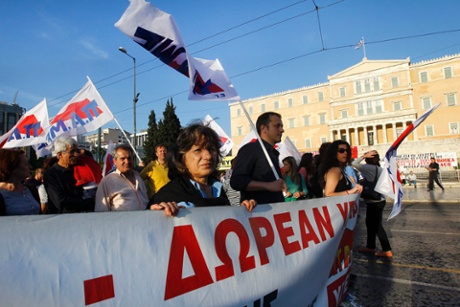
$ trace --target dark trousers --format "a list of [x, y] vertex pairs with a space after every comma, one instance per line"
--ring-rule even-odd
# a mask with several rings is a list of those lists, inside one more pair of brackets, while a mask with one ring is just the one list
[[366, 217], [365, 222], [367, 230], [367, 243], [366, 247], [370, 249], [376, 249], [376, 235], [380, 242], [383, 251], [390, 251], [391, 247], [386, 233], [383, 227], [382, 222], [383, 214], [383, 210], [386, 204], [385, 200], [373, 203], [368, 202], [367, 206]]
[[442, 184], [439, 180], [438, 174], [435, 173], [435, 174], [430, 173], [429, 178], [429, 189], [432, 190], [434, 189], [434, 182], [436, 182], [436, 183], [440, 188], [444, 190], [444, 188]]

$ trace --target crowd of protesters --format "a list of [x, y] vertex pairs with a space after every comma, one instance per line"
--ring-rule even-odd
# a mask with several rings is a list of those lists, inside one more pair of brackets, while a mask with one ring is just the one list
[[[363, 192], [362, 176], [373, 177], [378, 174], [371, 170], [381, 171], [378, 165], [378, 152], [372, 151], [352, 164], [350, 146], [347, 142], [339, 140], [323, 144], [319, 150], [319, 154], [305, 153], [297, 165], [295, 157], [284, 157], [282, 168], [279, 163], [279, 153], [273, 146], [280, 141], [284, 131], [281, 115], [272, 111], [259, 116], [256, 126], [261, 142], [249, 143], [240, 148], [237, 156], [232, 162], [232, 168], [224, 176], [218, 171], [217, 167], [222, 158], [220, 154], [220, 139], [214, 130], [201, 123], [193, 123], [182, 130], [174, 146], [168, 149], [163, 143], [156, 147], [154, 160], [139, 172], [134, 167], [134, 151], [128, 144], [119, 144], [113, 152], [114, 169], [103, 178], [101, 168], [89, 152], [79, 149], [76, 141], [70, 137], [58, 137], [54, 144], [54, 156], [45, 160], [43, 167], [35, 169], [32, 174], [23, 151], [12, 149], [0, 149], [0, 215], [52, 214], [103, 211], [142, 210], [163, 210], [166, 216], [174, 217], [181, 208], [190, 208], [204, 206], [241, 205], [251, 212], [255, 206], [268, 203], [297, 201], [302, 199], [357, 194]], [[359, 251], [374, 253], [378, 256], [392, 257], [391, 248], [382, 225], [382, 213], [385, 201], [383, 197], [376, 201], [365, 200], [368, 210], [366, 218], [368, 237], [367, 245]], [[376, 236], [380, 241], [383, 251], [377, 253], [375, 245]], [[239, 193], [239, 200], [227, 196], [227, 192]], [[364, 158], [368, 164], [375, 164], [374, 169], [360, 163]]]

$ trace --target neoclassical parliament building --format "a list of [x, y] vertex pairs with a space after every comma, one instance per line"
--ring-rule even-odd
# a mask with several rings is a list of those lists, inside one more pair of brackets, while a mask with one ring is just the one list
[[[456, 157], [460, 157], [460, 136], [459, 132], [460, 110], [458, 93], [460, 89], [460, 54], [413, 63], [409, 58], [401, 60], [369, 60], [365, 58], [355, 65], [328, 77], [328, 82], [313, 85], [243, 101], [244, 105], [254, 123], [259, 115], [267, 111], [273, 111], [282, 114], [285, 131], [284, 137], [288, 136], [300, 152], [316, 152], [322, 143], [342, 139], [354, 146], [360, 154], [371, 149], [377, 149], [382, 156], [389, 147], [405, 129], [430, 107], [439, 103], [441, 105], [398, 147], [398, 155], [432, 155], [438, 152], [455, 153]], [[230, 103], [231, 139], [238, 145], [251, 130], [247, 119], [239, 103]]]

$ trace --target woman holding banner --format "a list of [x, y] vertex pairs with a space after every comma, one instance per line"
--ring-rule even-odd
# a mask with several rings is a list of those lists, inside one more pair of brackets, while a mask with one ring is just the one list
[[[207, 206], [216, 206], [231, 205], [221, 183], [218, 179], [218, 175], [217, 166], [221, 158], [220, 151], [221, 142], [215, 131], [209, 127], [204, 125], [201, 122], [190, 125], [182, 130], [177, 139], [176, 146], [168, 162], [170, 182], [158, 191], [149, 202], [150, 210], [164, 210], [166, 215], [171, 216], [175, 216], [180, 208], [189, 208]], [[245, 200], [240, 204], [246, 207], [248, 211], [252, 211], [256, 204], [255, 200]]]

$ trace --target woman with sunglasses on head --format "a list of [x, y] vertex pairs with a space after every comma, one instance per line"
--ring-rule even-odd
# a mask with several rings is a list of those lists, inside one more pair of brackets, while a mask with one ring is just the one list
[[[357, 251], [364, 253], [371, 253], [378, 257], [384, 257], [391, 258], [393, 255], [390, 243], [382, 223], [383, 211], [386, 204], [386, 200], [384, 196], [377, 194], [375, 198], [371, 199], [364, 198], [367, 205], [365, 222], [367, 230], [367, 240], [366, 247], [361, 248]], [[378, 153], [376, 150], [372, 150], [355, 160], [352, 165], [359, 170], [365, 179], [373, 183], [380, 176], [382, 169], [379, 162], [380, 158]], [[377, 236], [382, 247], [382, 251], [376, 251], [376, 238]], [[360, 164], [364, 160], [366, 164]]]
[[325, 159], [323, 160], [324, 166], [324, 175], [322, 179], [322, 184], [324, 191], [324, 197], [337, 196], [341, 196], [361, 193], [362, 189], [362, 185], [356, 184], [353, 188], [351, 182], [347, 175], [345, 174], [344, 169], [348, 163], [351, 156], [351, 152], [349, 144], [345, 141], [337, 140], [330, 144], [327, 150]]

